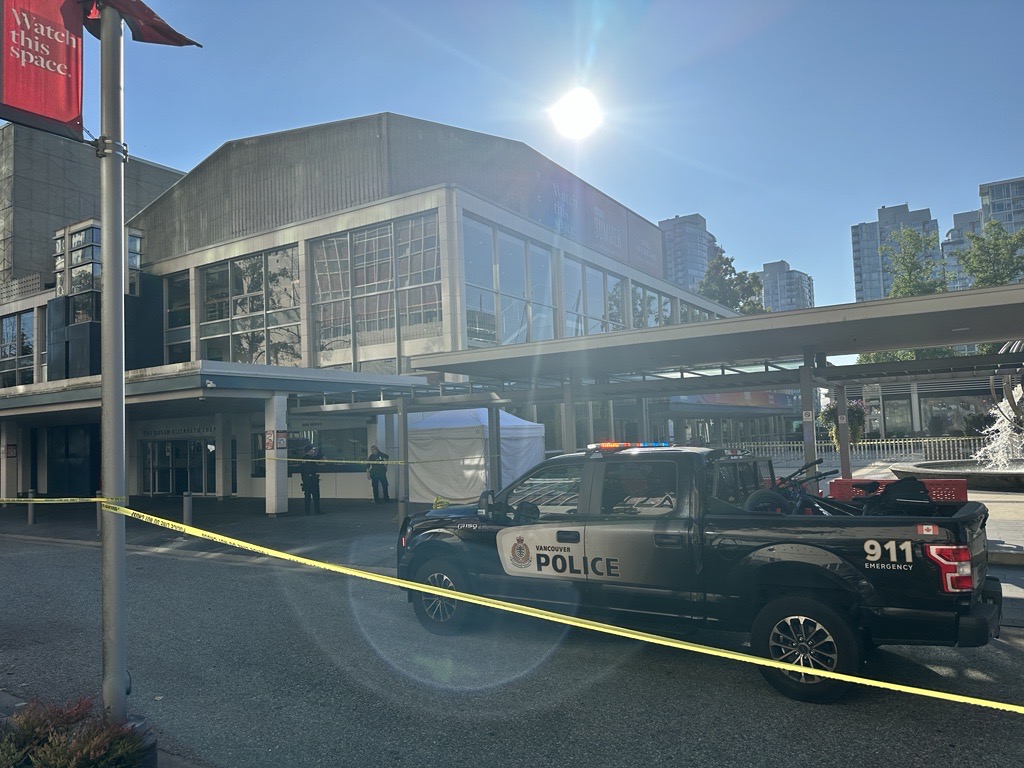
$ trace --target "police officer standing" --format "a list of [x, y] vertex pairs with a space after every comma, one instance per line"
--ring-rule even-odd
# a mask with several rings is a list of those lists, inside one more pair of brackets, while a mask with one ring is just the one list
[[322, 452], [315, 445], [310, 444], [305, 450], [300, 470], [301, 482], [304, 495], [304, 510], [307, 515], [311, 513], [311, 501], [314, 514], [321, 515], [320, 500], [320, 480], [318, 460], [323, 458]]
[[389, 486], [387, 476], [387, 462], [390, 456], [382, 452], [377, 445], [372, 445], [368, 459], [371, 463], [367, 465], [367, 476], [371, 481], [375, 504], [386, 503], [390, 502], [389, 493]]

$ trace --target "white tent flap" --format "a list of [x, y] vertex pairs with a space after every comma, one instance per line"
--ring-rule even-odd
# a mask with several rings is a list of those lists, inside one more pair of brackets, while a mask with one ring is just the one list
[[[475, 501], [484, 490], [490, 488], [488, 452], [488, 421], [487, 408], [438, 412], [409, 426], [410, 502], [433, 502], [437, 497], [460, 503]], [[521, 419], [504, 411], [499, 411], [499, 427], [502, 461], [502, 482], [507, 485], [544, 459], [544, 426]]]

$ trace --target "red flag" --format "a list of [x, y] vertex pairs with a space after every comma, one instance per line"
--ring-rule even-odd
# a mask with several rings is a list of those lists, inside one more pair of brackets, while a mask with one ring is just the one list
[[[117, 11], [131, 30], [133, 40], [143, 42], [176, 46], [201, 45], [176, 31], [140, 0], [95, 0], [101, 8], [105, 5]], [[99, 38], [99, 20], [85, 18], [85, 25], [89, 32]], [[78, 0], [85, 6], [84, 11], [93, 7], [94, 0]]]

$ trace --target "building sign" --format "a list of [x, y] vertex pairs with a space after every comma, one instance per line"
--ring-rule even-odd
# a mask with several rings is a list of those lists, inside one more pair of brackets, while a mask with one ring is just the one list
[[627, 263], [627, 217], [625, 208], [604, 194], [588, 186], [584, 193], [586, 236], [585, 245], [622, 263]]
[[664, 261], [661, 229], [633, 213], [627, 212], [629, 252], [628, 262], [631, 266], [649, 275], [660, 278], [664, 278]]
[[82, 6], [75, 0], [0, 0], [3, 14], [0, 18], [0, 31], [3, 37], [3, 47], [0, 56], [0, 118], [82, 141]]
[[139, 436], [143, 439], [177, 439], [207, 437], [212, 437], [216, 435], [216, 424], [203, 422], [169, 421], [156, 421], [143, 423], [139, 430]]

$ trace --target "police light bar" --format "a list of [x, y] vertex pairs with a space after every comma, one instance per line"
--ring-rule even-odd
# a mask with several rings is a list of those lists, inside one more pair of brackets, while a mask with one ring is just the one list
[[664, 447], [670, 447], [671, 444], [667, 442], [603, 442], [589, 445], [587, 451], [614, 451], [629, 448]]

